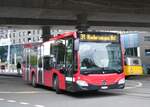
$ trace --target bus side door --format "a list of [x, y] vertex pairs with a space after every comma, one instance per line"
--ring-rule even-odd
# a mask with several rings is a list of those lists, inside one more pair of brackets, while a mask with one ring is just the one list
[[26, 59], [25, 66], [26, 64], [25, 69], [25, 80], [30, 81], [30, 49], [28, 49], [30, 48], [26, 49]]
[[44, 72], [43, 59], [43, 50], [42, 45], [40, 48], [39, 46], [38, 53], [38, 60], [37, 73], [37, 78], [38, 84], [44, 84]]

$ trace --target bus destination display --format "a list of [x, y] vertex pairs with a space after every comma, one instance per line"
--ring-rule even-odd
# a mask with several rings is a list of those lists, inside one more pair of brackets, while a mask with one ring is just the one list
[[102, 42], [119, 42], [119, 36], [114, 34], [102, 34], [104, 35], [98, 34], [79, 34], [80, 40], [83, 41], [89, 41]]

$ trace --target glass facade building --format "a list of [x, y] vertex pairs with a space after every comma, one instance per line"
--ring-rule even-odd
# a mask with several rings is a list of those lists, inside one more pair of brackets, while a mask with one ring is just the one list
[[121, 40], [123, 48], [124, 46], [125, 51], [125, 55], [128, 56], [138, 56], [138, 50], [137, 49], [140, 45], [140, 38], [138, 33], [128, 33], [130, 34], [125, 34], [121, 35]]

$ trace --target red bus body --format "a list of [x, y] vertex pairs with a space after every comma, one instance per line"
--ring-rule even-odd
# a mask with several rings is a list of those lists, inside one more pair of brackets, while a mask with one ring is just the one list
[[[73, 92], [83, 91], [94, 90], [117, 89], [123, 89], [125, 85], [125, 82], [123, 70], [123, 56], [121, 48], [120, 37], [118, 34], [110, 33], [96, 33], [94, 32], [90, 33], [86, 32], [82, 33], [74, 32], [67, 32], [69, 33], [59, 34], [59, 35], [52, 38], [46, 42], [33, 46], [27, 45], [30, 47], [25, 47], [26, 51], [24, 55], [25, 56], [23, 65], [22, 70], [23, 71], [22, 76], [23, 79], [29, 82], [34, 82], [33, 85], [38, 84], [54, 88], [57, 91], [63, 90]], [[109, 41], [114, 42], [116, 38], [111, 35], [116, 35], [117, 39], [118, 39], [117, 44], [117, 46], [120, 46], [119, 50], [121, 55], [120, 61], [121, 67], [120, 65], [120, 69], [116, 70], [110, 69], [112, 70], [105, 69], [105, 66], [112, 66], [114, 68], [113, 63], [110, 64], [109, 56], [104, 55], [107, 59], [103, 59], [100, 63], [98, 59], [102, 59], [103, 55], [99, 56], [102, 54], [98, 54], [95, 52], [102, 52], [102, 51], [91, 48], [92, 53], [89, 52], [89, 56], [93, 62], [95, 60], [97, 61], [93, 63], [95, 67], [88, 68], [88, 66], [82, 66], [81, 59], [82, 63], [86, 56], [82, 55], [83, 50], [88, 51], [88, 46], [91, 47], [88, 44], [87, 49], [83, 47], [86, 46], [86, 43], [89, 44], [93, 45], [93, 41], [95, 46], [100, 46], [102, 47], [104, 45], [98, 45], [102, 43], [106, 46], [105, 42], [109, 44], [104, 51], [107, 53], [111, 53], [113, 53], [113, 49], [116, 49], [114, 43], [110, 46]], [[33, 54], [37, 55], [37, 57], [33, 57], [31, 54], [34, 52], [30, 51], [34, 48], [33, 47], [39, 52]], [[77, 46], [75, 46], [75, 41], [77, 38], [80, 41]], [[78, 50], [74, 48], [79, 45], [81, 49], [80, 45], [82, 45], [82, 49]], [[99, 66], [104, 65], [104, 68], [100, 69], [100, 67], [97, 68], [97, 64]], [[54, 56], [58, 56], [57, 57], [54, 61]], [[118, 57], [116, 56], [112, 56], [116, 54], [114, 54], [110, 57]], [[50, 54], [54, 52], [54, 54], [50, 55]], [[71, 64], [68, 64], [70, 60]], [[110, 50], [107, 52], [106, 49]], [[69, 41], [70, 43], [72, 45], [69, 45]], [[72, 50], [72, 54], [70, 54], [71, 52]], [[44, 56], [44, 52], [46, 53]], [[86, 58], [89, 60], [87, 56]], [[57, 52], [55, 51], [60, 50]], [[30, 64], [33, 63], [34, 61], [34, 64]], [[35, 78], [35, 81], [34, 80], [33, 78]], [[102, 63], [105, 62], [105, 64]], [[57, 79], [57, 81], [54, 80]], [[113, 37], [108, 37], [111, 36]], [[64, 52], [62, 51], [65, 50]], [[93, 54], [95, 55], [90, 55]], [[80, 58], [83, 57], [82, 59]], [[95, 70], [98, 69], [97, 71]]]

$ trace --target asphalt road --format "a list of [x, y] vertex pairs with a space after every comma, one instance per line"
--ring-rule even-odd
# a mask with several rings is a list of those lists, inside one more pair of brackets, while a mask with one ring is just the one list
[[108, 107], [136, 107], [150, 107], [150, 77], [139, 79], [134, 78], [126, 81], [126, 86], [124, 90], [113, 90], [97, 92], [93, 92], [75, 93], [74, 94], [65, 92], [64, 94], [60, 94], [60, 95], [57, 94], [53, 91], [48, 88], [44, 87], [34, 88], [31, 86], [25, 83], [22, 79], [18, 77], [0, 76], [0, 107], [61, 107], [103, 107], [101, 106]]

